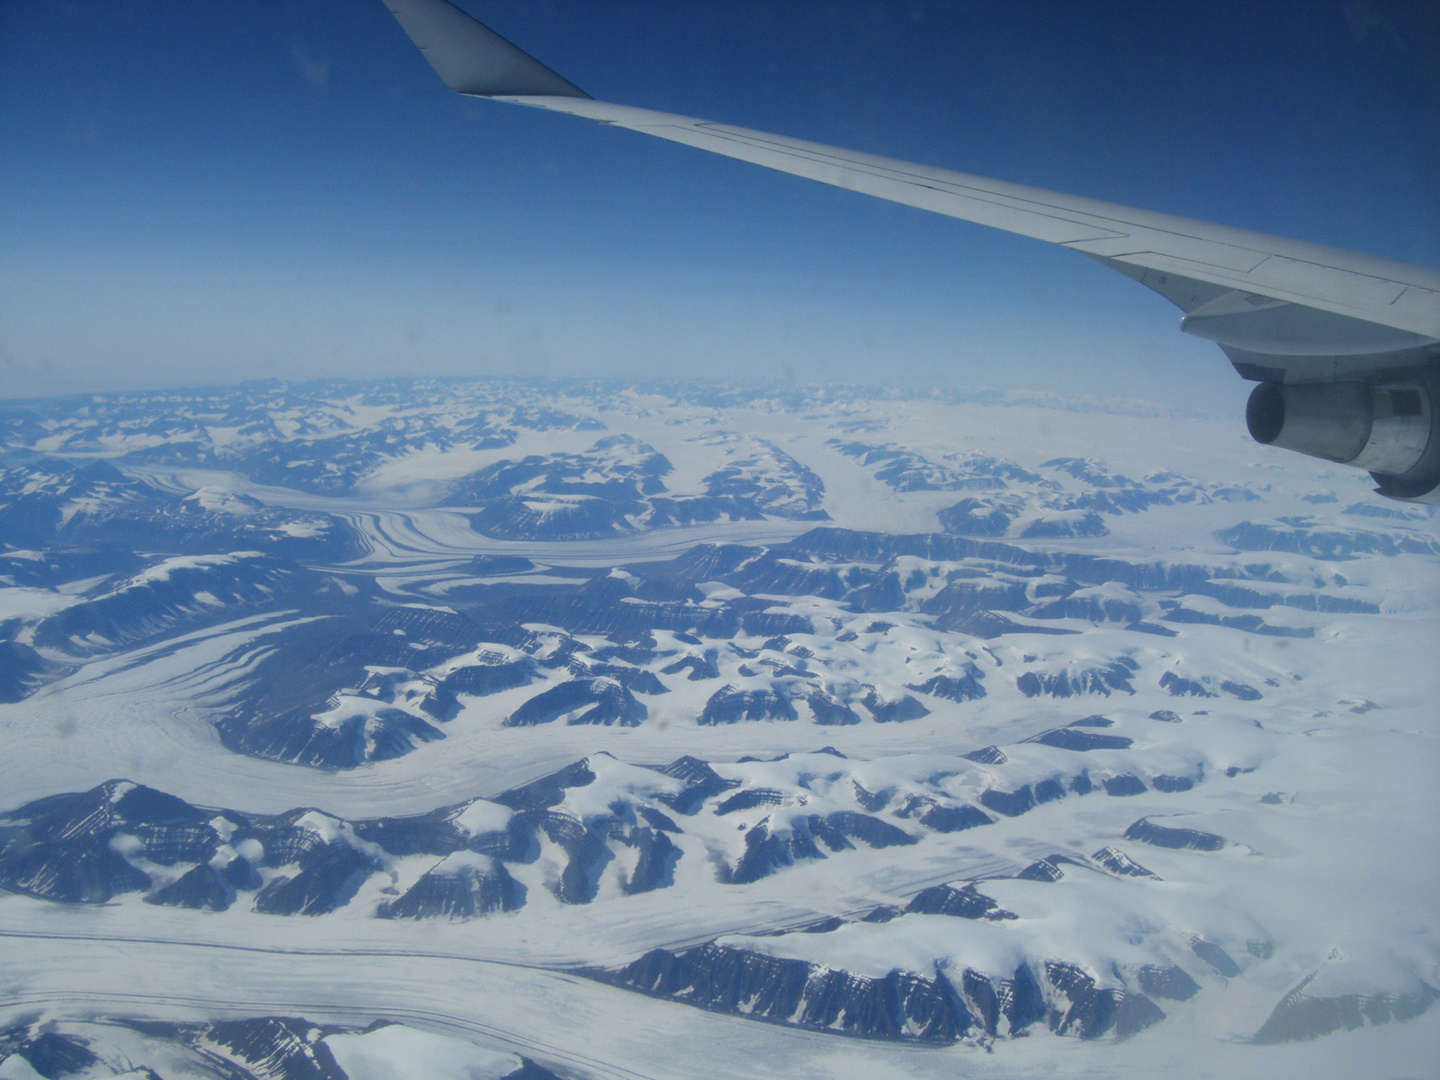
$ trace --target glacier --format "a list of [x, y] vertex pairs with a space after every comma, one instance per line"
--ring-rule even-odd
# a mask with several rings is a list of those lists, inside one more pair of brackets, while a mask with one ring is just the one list
[[5, 939], [2, 1075], [263, 1075], [283, 1059], [294, 1075], [367, 1076], [422, 1059], [434, 1075], [563, 1076], [845, 1075], [1017, 1075], [1048, 1068], [1085, 1074], [1302, 1075], [1424, 1074], [1440, 1056], [1436, 706], [1440, 531], [1428, 509], [1383, 507], [1346, 470], [1253, 449], [1226, 423], [1013, 397], [848, 388], [524, 380], [393, 380], [245, 386], [6, 403], [0, 416], [0, 930]]

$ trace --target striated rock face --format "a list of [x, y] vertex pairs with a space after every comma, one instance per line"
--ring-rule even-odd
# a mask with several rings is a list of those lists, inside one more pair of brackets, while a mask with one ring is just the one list
[[1308, 1040], [1338, 1031], [1413, 1019], [1428, 1010], [1440, 997], [1440, 991], [1424, 982], [1410, 992], [1369, 995], [1354, 994], [1329, 997], [1312, 996], [1304, 992], [1314, 979], [1313, 974], [1282, 998], [1253, 1039], [1257, 1043], [1268, 1044]]
[[996, 746], [991, 745], [968, 753], [962, 756], [966, 759], [980, 764], [993, 765], [1005, 764], [1008, 760], [1007, 756]]
[[1158, 876], [1114, 847], [1106, 846], [1094, 853], [1092, 857], [1097, 863], [1114, 874], [1131, 877], [1148, 877], [1157, 878]]
[[120, 893], [150, 888], [149, 876], [131, 864], [112, 843], [120, 836], [162, 830], [169, 832], [169, 852], [157, 851], [151, 861], [173, 863], [183, 857], [205, 853], [209, 840], [202, 813], [171, 796], [126, 782], [113, 781], [88, 792], [55, 796], [27, 805], [0, 824], [0, 887], [50, 900], [72, 903], [103, 903]]
[[393, 759], [409, 752], [418, 744], [443, 739], [444, 733], [424, 720], [400, 709], [384, 708], [372, 712], [359, 711], [330, 723], [302, 721], [292, 715], [257, 721], [241, 731], [236, 726], [234, 741], [237, 747], [259, 756], [317, 766], [350, 768], [372, 761]]
[[[680, 850], [662, 830], [645, 827], [637, 827], [625, 839], [627, 845], [638, 849], [639, 857], [633, 871], [623, 883], [623, 891], [631, 895], [666, 887], [673, 884], [675, 866], [681, 855]], [[675, 831], [671, 822], [670, 831]]]
[[851, 707], [823, 692], [817, 691], [807, 696], [805, 700], [809, 704], [817, 724], [828, 725], [848, 725], [861, 723], [861, 718]]
[[483, 696], [526, 684], [534, 677], [534, 662], [527, 657], [518, 661], [478, 664], [460, 668], [441, 680], [421, 704], [422, 710], [436, 719], [447, 721], [454, 718], [460, 707], [459, 694]]
[[1076, 965], [1052, 961], [1038, 966], [1039, 976], [1023, 962], [1009, 978], [993, 978], [971, 968], [925, 975], [895, 969], [881, 977], [861, 975], [794, 958], [780, 957], [717, 942], [678, 952], [655, 948], [620, 970], [589, 973], [601, 981], [712, 1010], [811, 1029], [882, 1039], [944, 1044], [970, 1038], [983, 1040], [1025, 1034], [1032, 1025], [1043, 1022], [1057, 1034], [1093, 1039], [1108, 1035], [1124, 1039], [1165, 1018], [1163, 1012], [1147, 995], [1118, 988], [1100, 988], [1093, 977]]
[[[145, 898], [148, 903], [160, 905], [212, 910], [226, 910], [235, 901], [236, 887], [227, 874], [222, 873], [207, 863], [201, 863], [188, 871], [174, 882], [155, 891]], [[244, 863], [244, 859], [235, 859], [230, 866]]]
[[[363, 1073], [342, 1068], [331, 1042], [344, 1043], [397, 1025], [379, 1019], [362, 1029], [315, 1022], [303, 1017], [265, 1016], [207, 1022], [178, 1022], [113, 1018], [100, 1023], [59, 1023], [60, 1031], [0, 1030], [0, 1058], [13, 1047], [45, 1078], [98, 1075], [88, 1070], [103, 1062], [108, 1077], [118, 1062], [126, 1078], [160, 1080], [160, 1073], [135, 1061], [139, 1055], [154, 1054], [153, 1063], [164, 1069], [164, 1075], [225, 1080], [352, 1080]], [[560, 1080], [555, 1073], [520, 1055], [497, 1054], [494, 1048], [476, 1045], [473, 1067], [465, 1074], [501, 1080]], [[435, 1038], [410, 1028], [397, 1045], [423, 1055], [427, 1040]], [[365, 1076], [400, 1075], [393, 1060], [380, 1060], [363, 1071]], [[424, 1061], [404, 1061], [403, 1075], [423, 1075]], [[465, 1044], [445, 1041], [451, 1057]], [[138, 1046], [134, 1037], [138, 1032], [145, 1040]]]
[[904, 607], [906, 602], [906, 593], [898, 575], [892, 572], [882, 574], [869, 583], [853, 590], [847, 594], [847, 599], [852, 610], [860, 612], [884, 612], [897, 611]]
[[970, 828], [991, 824], [993, 820], [974, 806], [945, 806], [937, 804], [924, 811], [919, 818], [920, 823], [940, 833], [963, 831]]
[[529, 783], [500, 793], [492, 801], [516, 810], [539, 810], [555, 806], [565, 798], [565, 792], [569, 789], [590, 786], [596, 779], [596, 775], [590, 768], [587, 760], [583, 759]]
[[968, 498], [938, 512], [938, 518], [943, 529], [948, 533], [960, 536], [992, 537], [1005, 535], [1017, 513], [1007, 507], [988, 504], [974, 498]]
[[1098, 623], [1107, 622], [1126, 624], [1128, 628], [1134, 628], [1142, 623], [1144, 616], [1143, 605], [1133, 601], [1088, 595], [1072, 595], [1035, 606], [1028, 614], [1033, 618], [1048, 619], [1074, 619]]
[[661, 674], [675, 674], [681, 671], [688, 671], [687, 677], [688, 681], [700, 681], [719, 678], [720, 674], [716, 664], [717, 650], [710, 649], [703, 656], [689, 655], [661, 669]]
[[995, 900], [979, 892], [974, 884], [970, 884], [958, 889], [948, 885], [940, 885], [927, 888], [916, 894], [905, 908], [906, 914], [938, 914], [970, 919], [981, 919], [993, 921], [1013, 920], [1019, 918], [1014, 913], [999, 907]]
[[1199, 984], [1182, 968], [1176, 965], [1165, 967], [1147, 965], [1141, 967], [1137, 974], [1137, 981], [1142, 991], [1149, 996], [1181, 1001], [1190, 1000], [1200, 989]]
[[1043, 991], [1028, 965], [1021, 963], [1010, 978], [992, 978], [968, 967], [962, 974], [960, 983], [966, 1001], [983, 1026], [984, 1033], [989, 1037], [1024, 1035], [1030, 1026], [1046, 1019], [1047, 1011]]
[[1100, 989], [1092, 977], [1079, 967], [1068, 963], [1046, 962], [1043, 969], [1051, 992], [1046, 996], [1051, 1009], [1050, 1026], [1058, 1035], [1072, 1034], [1084, 1039], [1092, 1039], [1111, 1033], [1122, 1038], [1136, 1033], [1164, 1019], [1165, 1013], [1146, 996], [1114, 988]]
[[1167, 671], [1160, 678], [1159, 685], [1173, 696], [1217, 697], [1217, 695], [1205, 688], [1203, 684], [1197, 681], [1181, 677]]
[[483, 916], [495, 911], [512, 911], [524, 904], [524, 888], [510, 876], [503, 863], [488, 856], [466, 851], [449, 856], [425, 874], [399, 898], [380, 905], [376, 913], [381, 918], [417, 918], [435, 917], [468, 918]]
[[1196, 937], [1191, 943], [1192, 952], [1218, 974], [1228, 979], [1241, 975], [1241, 969], [1221, 945]]
[[977, 678], [977, 674], [972, 673], [960, 678], [941, 675], [936, 675], [922, 683], [908, 685], [909, 689], [953, 701], [960, 702], [980, 699], [986, 697], [986, 691]]
[[874, 848], [913, 845], [918, 839], [883, 819], [862, 813], [842, 811], [825, 815], [813, 814], [791, 818], [786, 825], [767, 817], [747, 832], [745, 838], [746, 848], [734, 866], [722, 869], [722, 879], [732, 884], [744, 884], [756, 881], [800, 860], [826, 858], [820, 844], [833, 853], [853, 848], [852, 838]]
[[[464, 616], [433, 609], [394, 607], [303, 623], [283, 629], [276, 636], [276, 648], [256, 663], [253, 677], [239, 688], [215, 724], [226, 747], [250, 755], [323, 768], [348, 768], [404, 755], [420, 744], [445, 738], [431, 720], [446, 722], [458, 711], [460, 693], [483, 694], [528, 681], [533, 665], [528, 658], [514, 664], [493, 665], [486, 662], [459, 668], [441, 680], [420, 678], [418, 670], [462, 656], [482, 640], [481, 628]], [[429, 691], [412, 703], [403, 686], [409, 680]]]
[[1221, 682], [1221, 690], [1241, 700], [1248, 701], [1260, 700], [1263, 696], [1260, 691], [1249, 685], [1235, 681], [1228, 680]]
[[768, 720], [795, 721], [798, 717], [793, 706], [785, 696], [770, 690], [758, 690], [742, 691], [728, 684], [715, 692], [707, 702], [698, 722], [705, 725], [729, 724], [741, 721]]
[[1225, 843], [1224, 837], [1198, 830], [1160, 826], [1143, 817], [1131, 825], [1124, 834], [1125, 838], [1161, 847], [1202, 851], [1213, 851], [1221, 849]]
[[376, 860], [365, 852], [351, 847], [338, 845], [316, 845], [300, 859], [300, 870], [294, 877], [278, 877], [260, 890], [255, 899], [255, 910], [263, 913], [289, 915], [299, 914], [314, 915], [326, 914], [347, 903], [352, 898], [366, 878], [378, 868]]
[[569, 715], [571, 724], [588, 724], [634, 726], [642, 722], [648, 714], [645, 708], [620, 681], [610, 678], [575, 679], [556, 685], [528, 700], [506, 720], [506, 726], [528, 726], [552, 722], [559, 717]]
[[1024, 585], [1018, 582], [996, 581], [981, 579], [961, 578], [950, 582], [921, 605], [921, 610], [935, 617], [937, 625], [947, 629], [959, 627], [977, 612], [1019, 611], [1029, 606]]
[[1217, 538], [1240, 551], [1275, 551], [1305, 554], [1322, 559], [1343, 559], [1366, 553], [1390, 556], [1406, 553], [1440, 554], [1440, 543], [1422, 535], [1385, 533], [1324, 527], [1313, 521], [1287, 518], [1280, 523], [1243, 522], [1215, 533]]
[[[111, 781], [87, 792], [36, 801], [0, 821], [0, 887], [66, 903], [103, 903], [123, 892], [149, 891], [147, 903], [224, 911], [243, 893], [253, 894], [253, 910], [267, 914], [320, 915], [347, 904], [367, 877], [379, 870], [389, 853], [366, 836], [392, 841], [397, 853], [449, 855], [471, 843], [484, 847], [489, 837], [473, 837], [450, 820], [464, 813], [453, 808], [419, 818], [349, 824], [312, 810], [299, 809], [278, 815], [252, 815], [200, 809], [166, 794], [124, 781]], [[498, 838], [511, 849], [528, 841], [529, 833], [501, 833]]]
[[595, 972], [596, 978], [655, 996], [666, 997], [715, 1011], [732, 1013], [817, 1030], [839, 1032], [863, 1037], [949, 1044], [964, 1036], [974, 1025], [973, 1017], [945, 979], [895, 971], [881, 978], [861, 976], [805, 962], [712, 943], [679, 953], [656, 948], [617, 972]]
[[1065, 875], [1058, 864], [1060, 860], [1058, 857], [1037, 860], [1026, 866], [1016, 875], [1017, 879], [1034, 881], [1051, 882], [1061, 880]]
[[[0, 1030], [0, 1062], [5, 1062], [5, 1076], [23, 1077], [37, 1075], [44, 1078], [61, 1077], [85, 1072], [100, 1062], [85, 1040], [75, 1036], [47, 1030], [33, 1031], [29, 1026]], [[15, 1067], [20, 1061], [29, 1066], [28, 1070]]]
[[1046, 732], [1029, 740], [1045, 745], [1067, 750], [1080, 751], [1126, 749], [1131, 746], [1133, 740], [1123, 736], [1105, 735], [1080, 729], [1072, 726]]
[[0, 704], [22, 701], [39, 684], [41, 676], [49, 670], [50, 666], [35, 649], [23, 643], [12, 641], [0, 641]]
[[779, 790], [760, 787], [746, 790], [724, 799], [715, 808], [715, 815], [724, 815], [763, 806], [781, 806], [785, 799], [785, 794]]
[[[232, 551], [225, 554], [168, 559], [116, 584], [111, 589], [67, 607], [40, 622], [35, 628], [33, 645], [79, 655], [90, 655], [104, 648], [133, 644], [195, 629], [215, 622], [217, 610], [229, 612], [229, 617], [274, 609], [282, 597], [294, 602], [312, 602], [313, 576], [290, 561], [252, 551]], [[214, 599], [212, 603], [196, 600], [199, 593]]]
[[[810, 828], [819, 835], [854, 838], [875, 849], [893, 846], [908, 846], [916, 843], [917, 839], [898, 827], [880, 818], [865, 814], [846, 811], [838, 811], [825, 816], [811, 815], [806, 819]], [[837, 850], [841, 848], [841, 842], [837, 839], [830, 845]]]
[[896, 700], [884, 700], [876, 688], [870, 687], [861, 702], [877, 722], [900, 722], [920, 718], [929, 714], [930, 710], [917, 699], [907, 694]]
[[1144, 782], [1134, 775], [1124, 774], [1105, 779], [1104, 786], [1107, 794], [1111, 796], [1130, 796], [1143, 794], [1148, 790]]
[[1094, 537], [1108, 535], [1109, 531], [1097, 512], [1091, 511], [1070, 512], [1060, 511], [1049, 516], [1036, 519], [1026, 526], [1018, 535], [1024, 538]]
[[981, 802], [986, 808], [1009, 817], [1017, 817], [1037, 805], [1033, 790], [1028, 784], [1015, 791], [1009, 792], [996, 789], [988, 789], [979, 796]]
[[663, 774], [682, 781], [687, 787], [678, 795], [662, 795], [658, 798], [684, 815], [694, 813], [705, 799], [740, 785], [739, 780], [727, 780], [719, 775], [708, 763], [687, 754], [660, 770]]
[[1168, 793], [1181, 793], [1192, 789], [1195, 782], [1193, 778], [1186, 776], [1177, 776], [1161, 774], [1152, 778], [1152, 785], [1155, 790]]
[[563, 903], [574, 904], [589, 903], [596, 896], [600, 872], [614, 857], [607, 843], [607, 822], [596, 821], [593, 828], [576, 818], [564, 813], [549, 812], [539, 815], [539, 827], [550, 840], [560, 846], [566, 853], [568, 860], [554, 889], [556, 897]]
[[1061, 671], [1050, 674], [1028, 671], [1016, 679], [1017, 688], [1028, 697], [1047, 696], [1062, 698], [1086, 694], [1095, 694], [1109, 697], [1114, 690], [1130, 694], [1135, 693], [1131, 680], [1138, 665], [1126, 656], [1102, 667]]
[[344, 1074], [323, 1041], [316, 1037], [323, 1033], [303, 1019], [286, 1017], [266, 1017], [246, 1020], [222, 1021], [209, 1025], [197, 1036], [223, 1052], [224, 1056], [257, 1072], [285, 1077], [314, 1077], [326, 1080]]

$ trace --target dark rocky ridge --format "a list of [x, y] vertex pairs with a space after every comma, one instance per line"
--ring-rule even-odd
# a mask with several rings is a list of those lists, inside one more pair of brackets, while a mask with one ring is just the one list
[[[1165, 1015], [1143, 992], [1101, 987], [1082, 968], [1066, 963], [1021, 964], [1009, 978], [993, 978], [967, 967], [957, 977], [945, 972], [928, 976], [896, 969], [881, 977], [859, 975], [809, 962], [714, 942], [683, 951], [654, 949], [620, 970], [591, 970], [591, 978], [710, 1010], [819, 1031], [878, 1039], [937, 1044], [1020, 1036], [1041, 1021], [1057, 1034], [1093, 1039], [1108, 1035], [1124, 1039], [1164, 1019]], [[1151, 982], [1184, 993], [1180, 978], [1173, 977]]]
[[551, 722], [563, 715], [571, 714], [568, 723], [631, 726], [641, 724], [648, 714], [646, 708], [617, 679], [606, 678], [578, 679], [556, 685], [528, 700], [506, 720], [506, 726], [526, 726]]
[[1067, 668], [1053, 673], [1026, 672], [1016, 679], [1017, 688], [1027, 697], [1046, 695], [1058, 698], [1068, 698], [1075, 695], [1096, 694], [1109, 697], [1112, 691], [1120, 691], [1131, 695], [1135, 693], [1131, 680], [1139, 665], [1130, 657], [1121, 657], [1103, 666], [1072, 670]]
[[20, 642], [0, 640], [0, 703], [14, 703], [22, 700], [43, 682], [43, 677], [52, 670], [52, 666], [32, 647]]
[[[40, 621], [34, 628], [34, 644], [84, 657], [152, 642], [244, 616], [300, 605], [323, 613], [335, 603], [328, 583], [293, 562], [252, 551], [240, 551], [221, 556], [202, 556], [160, 569], [154, 568], [100, 587], [98, 592]], [[211, 598], [207, 601], [197, 599], [197, 593]]]
[[962, 702], [980, 699], [986, 697], [986, 691], [978, 680], [984, 676], [976, 668], [961, 678], [942, 675], [937, 675], [919, 684], [909, 684], [908, 689], [957, 702]]
[[[192, 1051], [195, 1059], [184, 1061], [185, 1068], [196, 1070], [185, 1075], [212, 1076], [219, 1080], [350, 1080], [324, 1040], [333, 1035], [369, 1033], [393, 1023], [382, 1018], [363, 1028], [316, 1023], [301, 1017], [269, 1016], [204, 1023], [120, 1019], [121, 1023], [149, 1037]], [[562, 1080], [561, 1076], [525, 1057], [520, 1057], [521, 1065], [500, 1080]]]
[[1125, 838], [1160, 847], [1201, 851], [1213, 851], [1221, 849], [1225, 844], [1224, 838], [1214, 834], [1194, 829], [1174, 828], [1158, 825], [1146, 818], [1141, 818], [1126, 829]]
[[1216, 537], [1240, 551], [1276, 551], [1308, 555], [1315, 558], [1341, 560], [1364, 554], [1394, 556], [1405, 554], [1440, 555], [1440, 542], [1424, 535], [1408, 531], [1377, 531], [1328, 528], [1306, 519], [1282, 519], [1277, 523], [1244, 522], [1217, 532]]
[[1100, 750], [1121, 750], [1129, 748], [1132, 744], [1132, 739], [1122, 736], [1101, 734], [1072, 727], [1051, 730], [1033, 737], [1030, 741], [1060, 749], [1081, 752]]
[[448, 859], [426, 873], [399, 898], [381, 904], [375, 913], [382, 918], [423, 918], [436, 916], [463, 919], [483, 916], [493, 912], [514, 910], [524, 905], [524, 888], [510, 876], [503, 863], [483, 855], [453, 866]]
[[[772, 595], [816, 595], [837, 598], [855, 610], [911, 609], [932, 616], [941, 627], [982, 636], [1048, 629], [1046, 619], [1103, 619], [1138, 628], [1138, 611], [1080, 608], [1074, 594], [1085, 585], [1117, 582], [1140, 591], [1197, 592], [1248, 606], [1314, 606], [1316, 610], [1367, 610], [1362, 602], [1323, 593], [1262, 591], [1245, 583], [1274, 577], [1268, 566], [1245, 567], [1248, 578], [1218, 578], [1210, 567], [1131, 563], [934, 534], [895, 536], [825, 528], [771, 548], [701, 545], [670, 562], [631, 567], [630, 574], [593, 574], [570, 585], [501, 584], [470, 587], [462, 614], [393, 607], [367, 596], [345, 598], [320, 576], [271, 560], [242, 560], [246, 574], [217, 610], [183, 600], [191, 587], [177, 570], [175, 598], [161, 602], [159, 620], [134, 622], [132, 632], [170, 633], [192, 614], [214, 620], [285, 602], [331, 618], [283, 630], [265, 641], [266, 653], [216, 722], [224, 744], [237, 752], [325, 768], [345, 768], [397, 756], [444, 737], [444, 726], [460, 712], [463, 698], [513, 689], [535, 679], [542, 669], [568, 666], [577, 686], [547, 688], [512, 714], [515, 724], [534, 722], [567, 695], [594, 690], [595, 700], [573, 719], [623, 725], [642, 723], [648, 710], [634, 695], [666, 693], [666, 678], [719, 678], [714, 647], [668, 661], [654, 650], [653, 630], [667, 630], [695, 641], [815, 632], [810, 616], [784, 611]], [[741, 672], [771, 682], [719, 690], [697, 720], [703, 723], [800, 717], [792, 701], [803, 698], [815, 723], [910, 720], [928, 708], [912, 695], [883, 701], [872, 691], [848, 701], [813, 685], [825, 668], [764, 656]], [[1134, 661], [1124, 657], [1090, 668], [1021, 671], [1016, 684], [1028, 696], [1133, 693]], [[37, 656], [13, 642], [1, 658], [0, 694], [15, 698], [49, 677]], [[102, 611], [115, 600], [100, 597], [56, 615], [47, 633], [72, 641], [110, 630]], [[978, 667], [960, 675], [930, 675], [906, 688], [955, 702], [984, 697]], [[905, 583], [890, 566], [904, 555], [950, 564], [948, 583], [928, 599], [912, 601], [905, 592], [942, 571], [908, 571]], [[611, 641], [592, 659], [573, 638], [554, 653], [521, 625], [540, 621], [572, 634], [603, 635]], [[697, 582], [722, 581], [752, 595], [701, 605]], [[1180, 693], [1218, 692], [1166, 672], [1166, 689]], [[486, 645], [525, 650], [528, 660], [485, 659]], [[1219, 689], [1247, 700], [1260, 691], [1232, 680]], [[1223, 616], [1258, 633], [1257, 615]], [[414, 701], [397, 689], [408, 678], [422, 690]], [[398, 672], [382, 678], [366, 672], [379, 665]], [[384, 640], [385, 630], [402, 630], [404, 640]], [[619, 663], [617, 650], [632, 650], [635, 658]], [[452, 663], [469, 651], [478, 662]]]
[[972, 882], [958, 889], [950, 885], [939, 885], [924, 889], [915, 895], [904, 909], [906, 914], [938, 914], [970, 919], [982, 919], [992, 921], [1017, 920], [1017, 915], [1002, 908], [991, 898], [980, 893]]
[[799, 716], [785, 694], [769, 689], [741, 690], [728, 683], [715, 692], [707, 702], [698, 722], [705, 725], [731, 724], [743, 721], [776, 720], [795, 721]]
[[1304, 992], [1314, 978], [1312, 974], [1283, 997], [1253, 1038], [1255, 1043], [1272, 1044], [1313, 1039], [1339, 1031], [1414, 1019], [1428, 1010], [1440, 997], [1440, 991], [1426, 983], [1409, 992], [1368, 995], [1353, 994], [1333, 997], [1312, 996]]
[[[359, 610], [285, 628], [271, 639], [272, 650], [257, 663], [251, 678], [237, 689], [216, 723], [222, 742], [230, 749], [256, 756], [326, 768], [347, 768], [408, 753], [416, 743], [443, 738], [443, 732], [424, 717], [446, 721], [458, 693], [480, 693], [524, 682], [530, 677], [527, 664], [468, 666], [445, 678], [428, 680], [428, 697], [411, 702], [397, 697], [399, 684], [416, 673], [476, 649], [484, 640], [482, 629], [463, 616], [433, 608], [364, 605]], [[334, 710], [344, 689], [358, 699], [351, 715], [318, 722], [313, 716]], [[396, 674], [377, 678], [369, 668], [392, 669]], [[367, 702], [383, 703], [387, 708], [375, 708]]]
[[363, 554], [363, 545], [355, 529], [341, 518], [323, 513], [291, 511], [245, 504], [243, 497], [231, 497], [232, 509], [208, 510], [199, 501], [128, 476], [109, 461], [78, 462], [35, 453], [22, 465], [9, 453], [0, 465], [0, 534], [10, 544], [43, 550], [54, 572], [68, 573], [76, 558], [55, 560], [57, 552], [83, 553], [88, 567], [65, 580], [130, 573], [138, 569], [135, 550], [197, 556], [256, 549], [281, 559], [339, 563]]
[[[694, 815], [708, 800], [718, 815], [762, 808], [768, 815], [745, 831], [745, 849], [732, 864], [716, 864], [719, 881], [744, 886], [802, 861], [822, 859], [855, 849], [913, 845], [920, 836], [875, 813], [851, 810], [805, 811], [805, 797], [761, 788], [741, 789], [698, 758], [684, 757], [658, 770], [655, 790], [631, 789], [583, 820], [565, 811], [566, 791], [595, 783], [589, 758], [488, 800], [511, 813], [503, 826], [475, 833], [465, 820], [495, 820], [496, 808], [470, 819], [475, 800], [413, 816], [344, 821], [305, 807], [269, 816], [197, 807], [162, 792], [117, 780], [85, 792], [49, 797], [0, 816], [0, 888], [64, 903], [94, 904], [139, 891], [150, 904], [216, 910], [244, 901], [258, 913], [320, 916], [349, 904], [366, 881], [378, 874], [392, 874], [392, 859], [427, 854], [437, 861], [401, 894], [383, 902], [376, 913], [389, 918], [471, 918], [512, 910], [525, 904], [525, 894], [505, 865], [534, 862], [544, 839], [561, 847], [567, 860], [554, 891], [562, 903], [583, 904], [593, 900], [602, 874], [624, 848], [632, 851], [632, 867], [619, 884], [629, 895], [670, 887], [682, 849], [670, 838], [685, 831], [673, 814]], [[923, 830], [945, 833], [986, 825], [992, 820], [973, 806], [952, 806], [924, 796], [893, 809], [895, 818], [914, 819]], [[858, 796], [856, 800], [883, 810], [890, 797]], [[683, 781], [681, 791], [668, 790], [660, 775]]]
[[974, 1025], [971, 1015], [945, 980], [896, 971], [880, 979], [836, 971], [803, 961], [773, 957], [712, 943], [679, 953], [657, 948], [617, 972], [591, 971], [594, 978], [658, 997], [665, 997], [710, 1010], [822, 1031], [840, 1032], [867, 1038], [946, 1044], [958, 1040]]
[[826, 858], [820, 844], [833, 853], [853, 848], [852, 837], [873, 848], [913, 845], [918, 839], [883, 819], [860, 813], [840, 811], [824, 815], [813, 814], [792, 816], [786, 823], [775, 822], [768, 817], [747, 831], [745, 837], [746, 849], [733, 867], [722, 867], [722, 880], [739, 885], [754, 882], [798, 861]]
[[594, 538], [634, 531], [638, 521], [651, 528], [725, 520], [758, 520], [767, 516], [808, 520], [829, 520], [821, 505], [825, 486], [818, 476], [773, 443], [757, 439], [755, 454], [729, 463], [703, 477], [704, 495], [670, 495], [663, 480], [673, 469], [669, 461], [646, 443], [624, 434], [601, 437], [588, 452], [528, 456], [520, 460], [502, 460], [456, 482], [446, 504], [475, 509], [470, 518], [472, 527], [482, 534], [513, 540], [553, 541]]

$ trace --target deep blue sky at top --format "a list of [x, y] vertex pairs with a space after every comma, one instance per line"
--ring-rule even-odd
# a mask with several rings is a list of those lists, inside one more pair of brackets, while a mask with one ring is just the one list
[[[0, 2], [0, 397], [287, 377], [404, 374], [591, 374], [746, 377], [1055, 389], [1231, 410], [1247, 390], [1213, 346], [1183, 337], [1166, 302], [1076, 254], [581, 121], [448, 94], [378, 0], [241, 2]], [[462, 6], [599, 98], [740, 124], [892, 156], [1435, 265], [1440, 262], [1440, 5], [1431, 0], [1139, 3], [902, 0], [894, 3], [465, 0]]]

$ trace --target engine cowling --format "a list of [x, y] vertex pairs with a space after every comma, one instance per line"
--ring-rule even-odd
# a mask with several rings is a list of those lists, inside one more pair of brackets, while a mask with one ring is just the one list
[[1435, 406], [1440, 402], [1440, 380], [1434, 370], [1418, 370], [1404, 377], [1370, 382], [1285, 383], [1262, 382], [1251, 392], [1246, 411], [1247, 427], [1255, 441], [1368, 470], [1382, 495], [1394, 498], [1440, 502], [1440, 417]]

